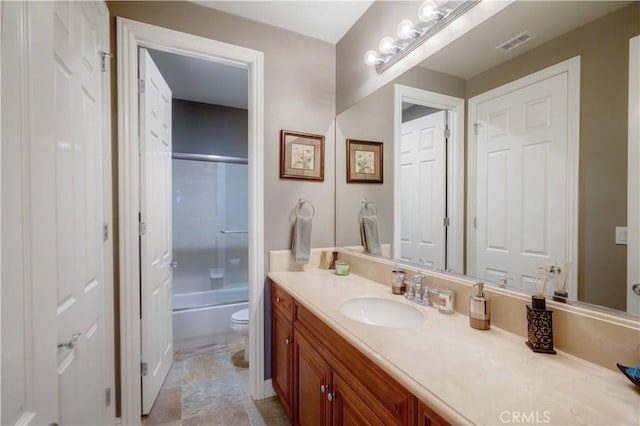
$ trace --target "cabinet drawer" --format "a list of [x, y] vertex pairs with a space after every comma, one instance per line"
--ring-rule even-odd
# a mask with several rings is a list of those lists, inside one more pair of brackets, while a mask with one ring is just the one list
[[289, 322], [292, 322], [293, 316], [293, 298], [276, 284], [276, 283], [272, 281], [271, 286], [271, 298], [272, 308], [276, 310], [282, 314]]

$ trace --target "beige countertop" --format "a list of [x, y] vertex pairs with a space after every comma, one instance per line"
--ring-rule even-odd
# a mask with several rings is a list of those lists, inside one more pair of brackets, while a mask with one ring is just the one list
[[[468, 317], [460, 314], [445, 315], [430, 307], [422, 307], [393, 294], [389, 287], [353, 274], [343, 278], [325, 270], [308, 270], [303, 272], [271, 272], [268, 276], [439, 414], [453, 424], [488, 424], [613, 425], [617, 424], [640, 425], [640, 392], [621, 374], [561, 352], [556, 355], [533, 353], [525, 344], [525, 338], [494, 327], [485, 332], [469, 328]], [[400, 301], [416, 308], [425, 314], [426, 320], [411, 328], [391, 328], [367, 325], [348, 318], [339, 311], [345, 301], [361, 297], [375, 297]]]

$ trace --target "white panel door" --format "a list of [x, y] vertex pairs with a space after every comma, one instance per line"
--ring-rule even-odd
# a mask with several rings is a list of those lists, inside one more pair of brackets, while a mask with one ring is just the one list
[[[640, 35], [630, 39], [629, 68], [629, 109], [628, 114], [629, 118], [628, 131], [628, 219], [627, 275], [627, 311], [640, 316], [640, 294], [635, 291], [640, 292], [640, 183]], [[637, 286], [634, 292], [633, 286]]]
[[476, 208], [477, 229], [476, 240], [476, 276], [495, 282], [508, 278], [507, 286], [531, 292], [535, 289], [533, 281], [539, 265], [557, 263], [564, 266], [566, 256], [567, 192], [567, 74], [563, 73], [477, 105], [478, 129], [477, 141]]
[[56, 2], [54, 17], [54, 60], [55, 160], [55, 210], [57, 237], [57, 251], [56, 255], [58, 292], [57, 304], [58, 342], [77, 340], [74, 348], [60, 347], [58, 365], [61, 424], [96, 425], [105, 423], [105, 362], [111, 352], [105, 347], [104, 278], [103, 206], [102, 115], [102, 97], [100, 51], [105, 49], [100, 43], [99, 29], [101, 16], [95, 4], [88, 2]]
[[140, 76], [144, 82], [144, 90], [140, 92], [141, 200], [141, 219], [144, 231], [140, 239], [141, 253], [141, 312], [142, 362], [146, 364], [147, 370], [142, 377], [142, 414], [148, 414], [167, 375], [173, 359], [172, 300], [172, 247], [171, 156], [172, 152], [171, 139], [171, 91], [146, 49], [141, 49], [139, 57]]
[[420, 263], [437, 268], [446, 269], [446, 229], [444, 222], [446, 215], [446, 111], [440, 111], [436, 113], [403, 123], [401, 134], [400, 182], [401, 194], [400, 245], [400, 257], [404, 260]]
[[[8, 401], [9, 413], [3, 410], [2, 424], [102, 425], [109, 423], [104, 395], [109, 382], [106, 357], [113, 354], [105, 345], [105, 244], [102, 236], [104, 218], [103, 155], [103, 75], [100, 64], [101, 52], [109, 42], [101, 37], [109, 15], [101, 2], [16, 3], [5, 8], [15, 20], [17, 34], [27, 28], [10, 69], [20, 68], [23, 73], [10, 82], [3, 79], [3, 120], [6, 109], [4, 88], [13, 85], [22, 89], [10, 114], [17, 121], [7, 134], [3, 131], [3, 239], [2, 244], [18, 251], [9, 258], [17, 263], [6, 265], [3, 252], [3, 297], [5, 288], [13, 289], [15, 314], [22, 317], [11, 341], [17, 345], [3, 350], [3, 409]], [[5, 239], [5, 212], [16, 227]], [[5, 367], [12, 368], [10, 387], [5, 388]], [[9, 207], [4, 204], [6, 192], [13, 202]], [[13, 163], [6, 176], [4, 164]], [[5, 266], [9, 266], [9, 276], [5, 275]], [[5, 336], [3, 308], [3, 344]]]

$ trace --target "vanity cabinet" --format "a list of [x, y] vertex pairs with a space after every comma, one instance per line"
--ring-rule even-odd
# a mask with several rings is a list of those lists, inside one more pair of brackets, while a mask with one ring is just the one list
[[294, 331], [293, 369], [294, 375], [293, 396], [297, 403], [294, 408], [293, 425], [330, 425], [330, 402], [328, 397], [331, 387], [331, 367], [299, 332]]
[[310, 311], [272, 282], [272, 364], [274, 388], [293, 425], [336, 425], [356, 424], [413, 426], [417, 423], [421, 425], [447, 425], [441, 418], [366, 356]]
[[418, 417], [417, 426], [442, 426], [449, 424], [443, 419], [429, 407], [425, 404], [419, 401], [418, 406]]
[[290, 420], [292, 417], [293, 366], [293, 337], [292, 314], [293, 305], [291, 296], [275, 285], [272, 285], [272, 367], [272, 385], [281, 402], [286, 415]]

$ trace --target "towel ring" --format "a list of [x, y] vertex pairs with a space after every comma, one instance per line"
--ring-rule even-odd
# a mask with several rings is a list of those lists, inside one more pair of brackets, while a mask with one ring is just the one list
[[368, 208], [375, 216], [377, 213], [377, 209], [376, 204], [371, 201], [368, 201], [365, 197], [363, 200], [362, 198], [362, 203], [360, 211], [361, 217], [363, 212], [365, 212]]
[[299, 214], [302, 208], [305, 204], [308, 204], [311, 208], [311, 217], [314, 217], [315, 213], [315, 206], [309, 201], [305, 199], [301, 198], [297, 202], [295, 211], [297, 217]]

